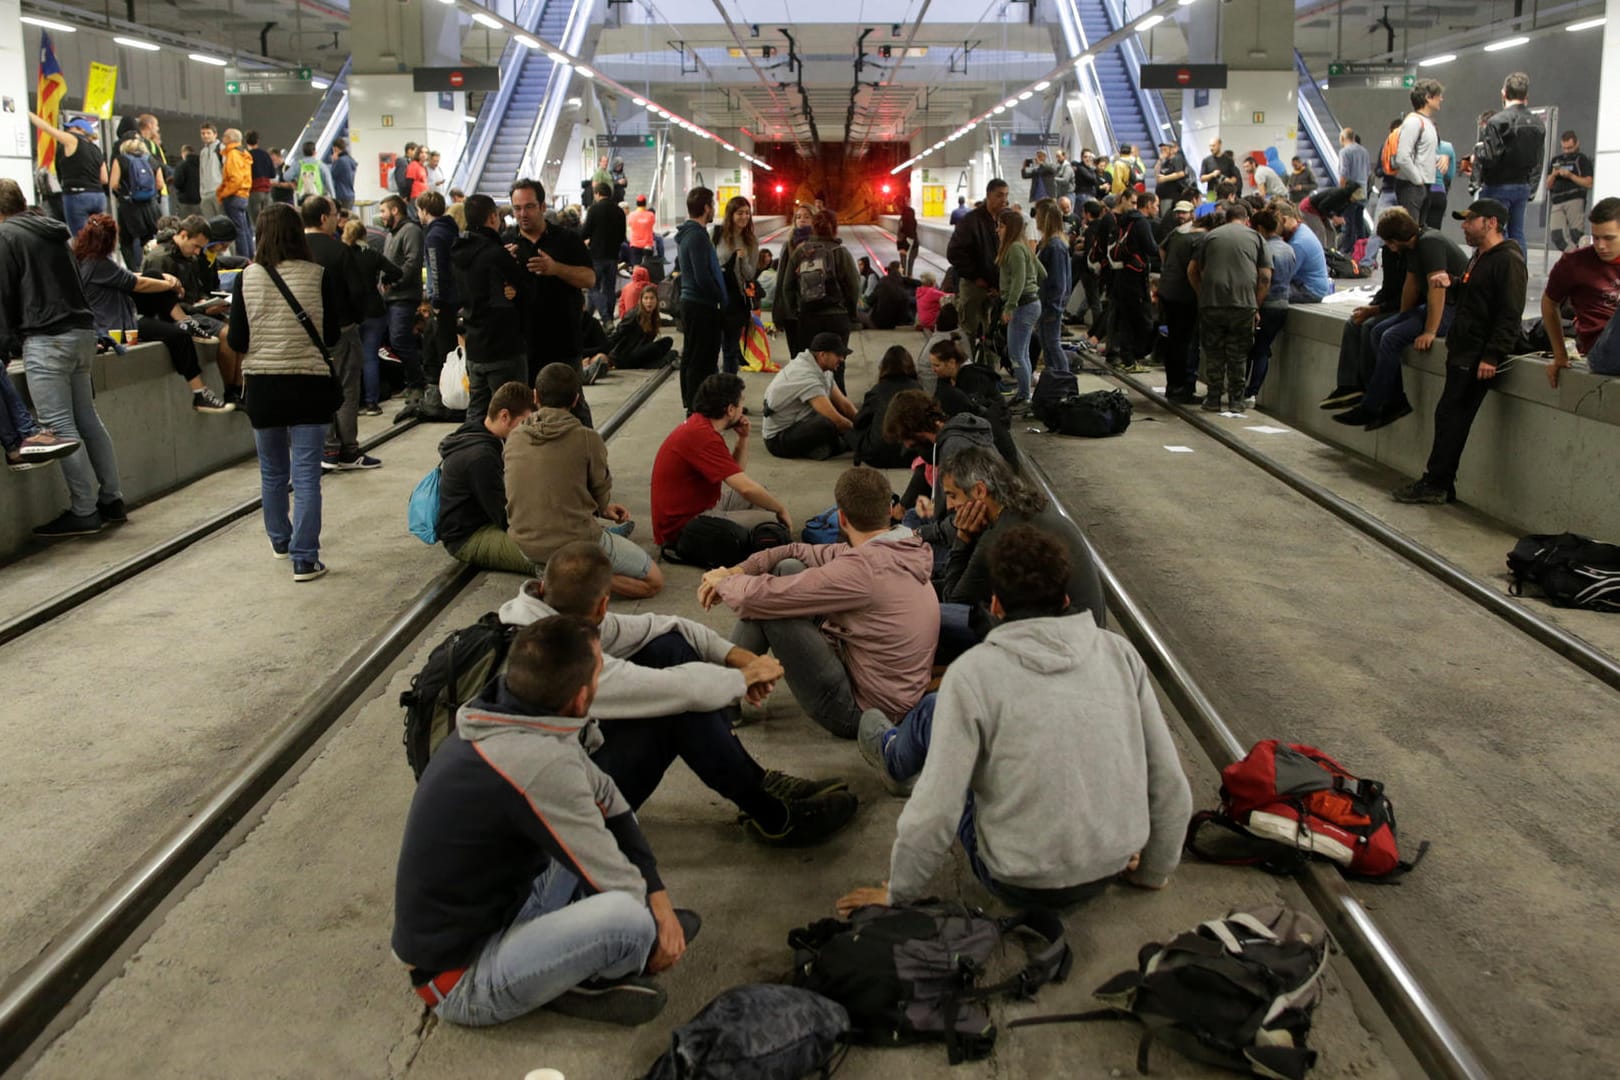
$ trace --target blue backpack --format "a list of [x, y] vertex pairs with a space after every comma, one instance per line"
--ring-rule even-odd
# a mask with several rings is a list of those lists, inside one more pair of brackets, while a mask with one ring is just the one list
[[440, 504], [441, 469], [436, 465], [418, 484], [413, 491], [408, 504], [408, 522], [410, 532], [423, 542], [431, 546], [438, 542], [437, 526]]
[[146, 155], [122, 155], [122, 161], [128, 175], [127, 182], [130, 201], [137, 203], [147, 203], [156, 198], [157, 192], [156, 176], [150, 160]]
[[839, 541], [839, 513], [836, 505], [807, 520], [801, 531], [801, 540], [807, 544], [831, 544]]

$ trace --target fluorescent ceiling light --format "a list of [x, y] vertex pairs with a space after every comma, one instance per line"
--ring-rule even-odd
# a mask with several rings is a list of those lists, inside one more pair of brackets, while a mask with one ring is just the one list
[[536, 49], [540, 48], [540, 44], [536, 39], [524, 34], [516, 34], [512, 39], [522, 46], [531, 49]]
[[1573, 23], [1565, 27], [1565, 31], [1574, 32], [1595, 28], [1604, 25], [1606, 21], [1606, 17], [1598, 17]]
[[331, 87], [331, 83], [323, 79], [314, 79], [311, 83], [313, 89], [325, 91]]
[[1178, 0], [1178, 5], [1184, 7], [1189, 5], [1195, 2], [1195, 0]]
[[1006, 107], [999, 104], [992, 109], [992, 113], [998, 115], [1003, 113], [1006, 111]]
[[1491, 43], [1484, 46], [1484, 51], [1491, 52], [1499, 51], [1519, 46], [1528, 42], [1529, 38], [1526, 36], [1517, 36], [1500, 41]]
[[634, 105], [638, 107], [645, 107], [649, 104], [646, 99], [639, 97], [633, 97], [632, 100]]
[[1094, 62], [1094, 57], [1089, 53], [1083, 54], [1074, 61], [1074, 67], [1078, 69]]
[[568, 63], [568, 58], [558, 52], [548, 51], [547, 56], [554, 64], [564, 64]]
[[1453, 61], [1458, 58], [1456, 53], [1447, 53], [1419, 60], [1416, 66], [1423, 67], [1439, 66]]
[[490, 29], [502, 29], [503, 25], [497, 18], [485, 12], [473, 12], [472, 19], [476, 22]]
[[122, 36], [114, 37], [115, 43], [126, 47], [138, 49], [146, 51], [160, 51], [161, 47], [159, 45], [137, 39]]
[[1033, 96], [1033, 91], [1026, 90], [1018, 95], [1018, 100], [1023, 101], [1030, 100]]
[[19, 20], [23, 23], [64, 33], [73, 33], [77, 31], [76, 27], [66, 24], [49, 20], [27, 15], [22, 15]]
[[1034, 90], [1037, 92], [1043, 92], [1049, 88], [1051, 84], [1048, 80], [1043, 80], [1034, 85]]
[[1016, 106], [1018, 99], [1017, 97], [1011, 97], [1003, 103], [1005, 107], [1010, 109]]
[[595, 77], [595, 73], [589, 68], [582, 66], [576, 66], [574, 70], [580, 77], [587, 79], [591, 79]]
[[736, 152], [736, 147], [731, 144], [727, 143], [722, 143], [723, 149], [729, 152]]
[[[220, 58], [198, 53], [190, 53], [189, 59], [212, 66], [221, 67], [227, 66], [227, 61]], [[316, 84], [318, 88], [324, 89], [331, 84], [327, 83], [325, 84]]]
[[1143, 19], [1135, 26], [1135, 30], [1140, 33], [1145, 32], [1160, 24], [1164, 21], [1164, 16], [1160, 14], [1153, 14]]

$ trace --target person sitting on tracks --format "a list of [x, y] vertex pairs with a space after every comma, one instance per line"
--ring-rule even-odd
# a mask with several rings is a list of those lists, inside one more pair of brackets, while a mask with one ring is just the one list
[[[751, 530], [760, 524], [777, 521], [791, 532], [794, 522], [785, 506], [746, 472], [752, 428], [742, 404], [745, 382], [737, 374], [719, 373], [707, 377], [695, 390], [692, 413], [665, 438], [656, 455], [651, 476], [651, 505], [654, 539], [661, 547], [674, 547], [686, 525], [699, 516], [723, 517]], [[728, 431], [736, 436], [735, 446], [728, 449], [724, 435]]]
[[766, 447], [774, 457], [822, 460], [847, 451], [842, 435], [851, 428], [858, 409], [835, 383], [834, 373], [851, 351], [837, 333], [821, 332], [810, 340], [809, 347], [791, 360], [773, 378], [764, 395], [764, 435]]
[[745, 834], [769, 846], [806, 846], [823, 841], [853, 819], [859, 802], [841, 779], [808, 780], [760, 767], [733, 733], [734, 706], [741, 700], [761, 703], [784, 673], [779, 660], [738, 647], [708, 627], [689, 619], [652, 613], [621, 614], [608, 611], [612, 563], [593, 542], [575, 542], [559, 550], [548, 563], [544, 579], [525, 582], [518, 595], [500, 608], [500, 619], [510, 625], [525, 625], [555, 614], [581, 617], [599, 628], [604, 659], [600, 682], [591, 713], [601, 733], [600, 744], [590, 751], [593, 762], [612, 778], [633, 808], [639, 811], [678, 757], [708, 788], [737, 806]]
[[863, 720], [861, 751], [891, 785], [915, 777], [915, 788], [898, 824], [886, 889], [858, 888], [837, 903], [842, 914], [869, 903], [903, 904], [935, 893], [932, 881], [956, 836], [976, 877], [995, 896], [1012, 905], [1066, 908], [1098, 896], [1118, 876], [1141, 888], [1162, 888], [1177, 865], [1192, 807], [1189, 785], [1144, 664], [1130, 644], [1087, 619], [1065, 617], [1070, 566], [1063, 542], [1032, 525], [1019, 525], [997, 538], [989, 554], [993, 611], [1005, 621], [949, 667], [939, 690], [897, 728]]
[[901, 262], [895, 260], [887, 265], [885, 274], [878, 280], [869, 297], [869, 319], [871, 327], [880, 330], [891, 330], [916, 322], [916, 302], [915, 292], [921, 283], [916, 279], [901, 274]]
[[535, 411], [534, 393], [524, 382], [512, 381], [500, 386], [491, 397], [485, 413], [466, 422], [440, 442], [440, 482], [437, 533], [447, 552], [462, 562], [486, 570], [536, 575], [539, 571], [508, 533], [503, 451], [507, 438]]
[[[663, 586], [663, 574], [646, 552], [624, 535], [631, 526], [628, 509], [611, 501], [613, 483], [604, 440], [595, 430], [585, 427], [573, 410], [580, 400], [581, 375], [573, 364], [555, 362], [542, 368], [535, 386], [539, 409], [511, 434], [504, 451], [508, 533], [526, 558], [540, 566], [560, 547], [577, 539], [597, 542], [613, 561], [615, 595], [643, 599], [657, 594]], [[609, 518], [614, 525], [604, 526], [599, 516]]]
[[609, 775], [590, 759], [584, 740], [597, 732], [590, 715], [604, 661], [597, 628], [578, 616], [551, 616], [519, 630], [511, 646], [506, 671], [479, 697], [460, 708], [455, 725], [422, 774], [408, 812], [396, 874], [392, 952], [411, 969], [410, 984], [441, 1020], [468, 1026], [497, 1025], [546, 1006], [566, 1015], [632, 1025], [653, 1020], [665, 1003], [665, 992], [650, 977], [676, 964], [699, 925], [695, 915], [675, 910], [631, 806]]
[[910, 481], [896, 508], [902, 522], [933, 548], [936, 574], [942, 572], [954, 534], [954, 523], [947, 508], [939, 468], [953, 455], [971, 445], [997, 451], [991, 423], [973, 412], [961, 412], [947, 418], [939, 403], [922, 391], [904, 391], [894, 396], [883, 422], [884, 440], [917, 452]]
[[956, 338], [945, 338], [929, 345], [930, 366], [936, 377], [935, 398], [947, 418], [966, 412], [988, 420], [997, 450], [1009, 464], [1018, 465], [1018, 452], [1010, 431], [1010, 413], [999, 390], [996, 374], [983, 365], [968, 363]]
[[920, 701], [929, 681], [939, 628], [939, 602], [929, 582], [932, 560], [927, 546], [908, 529], [890, 527], [891, 490], [885, 475], [869, 466], [846, 469], [834, 486], [840, 527], [848, 542], [818, 545], [790, 544], [756, 553], [740, 565], [709, 571], [699, 587], [699, 601], [705, 609], [722, 602], [740, 616], [730, 640], [755, 653], [769, 651], [781, 661], [794, 698], [817, 723], [839, 738], [854, 738], [865, 709], [876, 709], [890, 717], [902, 717]]

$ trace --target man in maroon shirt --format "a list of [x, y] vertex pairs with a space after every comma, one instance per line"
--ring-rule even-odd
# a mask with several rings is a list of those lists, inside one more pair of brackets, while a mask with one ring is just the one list
[[1613, 317], [1620, 302], [1620, 198], [1612, 197], [1598, 201], [1588, 217], [1593, 244], [1565, 253], [1550, 272], [1541, 303], [1542, 317], [1554, 357], [1546, 372], [1550, 383], [1556, 389], [1560, 371], [1571, 364], [1563, 331], [1560, 309], [1566, 299], [1574, 308], [1577, 346], [1593, 374], [1620, 375], [1620, 333], [1616, 333]]
[[[744, 383], [738, 375], [721, 373], [707, 377], [694, 393], [692, 414], [665, 439], [656, 456], [650, 485], [654, 539], [659, 545], [673, 545], [686, 525], [696, 517], [707, 514], [718, 515], [748, 528], [777, 520], [791, 532], [793, 524], [787, 509], [760, 484], [745, 473], [752, 426], [742, 407]], [[723, 432], [730, 430], [737, 436], [735, 447], [728, 449]]]

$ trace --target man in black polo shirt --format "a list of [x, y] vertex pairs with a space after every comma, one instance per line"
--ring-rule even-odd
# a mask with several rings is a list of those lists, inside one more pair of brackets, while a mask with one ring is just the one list
[[[537, 180], [518, 179], [510, 190], [512, 210], [518, 224], [506, 230], [502, 238], [511, 253], [532, 275], [525, 295], [520, 297], [525, 315], [523, 328], [530, 386], [544, 365], [557, 361], [579, 368], [582, 350], [581, 327], [582, 291], [595, 285], [595, 272], [588, 249], [576, 232], [545, 222], [545, 190]], [[576, 413], [590, 427], [590, 413], [582, 397]]]

